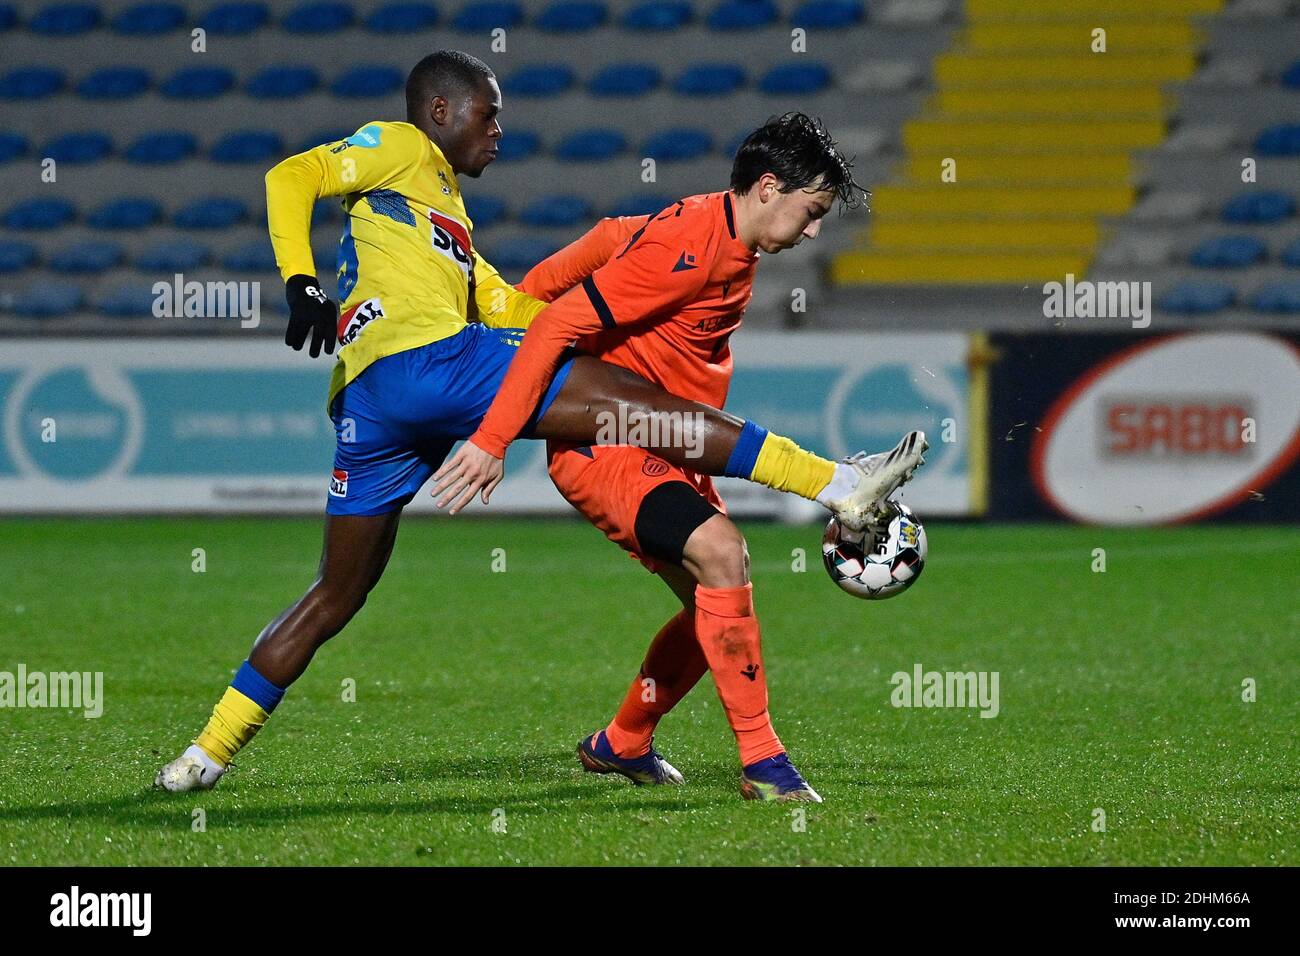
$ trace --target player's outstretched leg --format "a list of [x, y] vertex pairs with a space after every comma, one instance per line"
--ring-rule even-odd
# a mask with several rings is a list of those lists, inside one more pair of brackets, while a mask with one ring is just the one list
[[894, 449], [869, 456], [864, 451], [837, 463], [806, 451], [791, 440], [716, 408], [676, 396], [630, 371], [585, 355], [576, 358], [562, 387], [535, 429], [536, 437], [585, 444], [602, 441], [602, 422], [658, 422], [662, 425], [646, 432], [673, 441], [643, 444], [620, 435], [611, 444], [639, 444], [671, 463], [695, 473], [741, 478], [819, 502], [852, 530], [861, 530], [872, 520], [890, 494], [912, 477], [929, 445], [922, 431], [908, 432]]
[[221, 700], [217, 703], [205, 728], [181, 756], [165, 766], [157, 774], [154, 785], [175, 792], [212, 788], [222, 776], [236, 753], [245, 746], [265, 723], [291, 683], [303, 673], [318, 648], [337, 633], [353, 618], [380, 577], [393, 550], [401, 509], [377, 516], [328, 516], [318, 577], [303, 597], [267, 625]]

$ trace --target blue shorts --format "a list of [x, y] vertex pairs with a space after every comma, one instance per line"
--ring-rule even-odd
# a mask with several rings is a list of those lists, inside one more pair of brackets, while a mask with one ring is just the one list
[[[524, 332], [519, 329], [494, 329], [475, 323], [453, 336], [377, 360], [365, 369], [337, 395], [330, 413], [336, 429], [336, 448], [327, 501], [328, 515], [378, 515], [406, 505], [442, 463], [456, 442], [469, 437], [478, 427], [498, 391]], [[563, 385], [571, 368], [571, 357], [566, 357], [521, 437], [528, 437]]]

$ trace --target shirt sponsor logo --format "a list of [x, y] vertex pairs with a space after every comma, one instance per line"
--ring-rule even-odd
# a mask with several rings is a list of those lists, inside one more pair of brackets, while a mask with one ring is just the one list
[[351, 343], [365, 326], [376, 319], [381, 318], [385, 316], [379, 297], [374, 297], [359, 303], [346, 311], [340, 316], [338, 328], [338, 336], [341, 347]]
[[333, 470], [329, 485], [329, 495], [336, 497], [344, 498], [347, 496], [348, 482], [348, 471], [336, 468]]
[[450, 259], [461, 271], [468, 278], [472, 269], [472, 247], [467, 227], [456, 219], [431, 208], [428, 213], [431, 226], [431, 240], [434, 250]]

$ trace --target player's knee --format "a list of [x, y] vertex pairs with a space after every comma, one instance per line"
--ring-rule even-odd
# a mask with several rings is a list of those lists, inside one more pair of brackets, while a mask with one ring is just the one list
[[733, 522], [720, 514], [697, 527], [688, 540], [684, 552], [685, 563], [698, 582], [708, 587], [739, 587], [748, 582], [749, 558], [745, 538]]
[[339, 632], [359, 611], [365, 603], [367, 595], [365, 590], [352, 586], [337, 586], [321, 580], [313, 589], [313, 616], [317, 626], [313, 630], [318, 634], [317, 643], [322, 643]]

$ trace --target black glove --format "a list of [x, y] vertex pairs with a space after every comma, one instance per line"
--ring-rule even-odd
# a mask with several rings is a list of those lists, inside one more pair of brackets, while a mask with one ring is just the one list
[[316, 278], [308, 275], [294, 275], [286, 281], [286, 295], [290, 314], [284, 342], [297, 351], [302, 349], [309, 332], [312, 337], [309, 355], [314, 358], [320, 355], [322, 343], [327, 354], [333, 354], [337, 335], [338, 310], [336, 304], [328, 298], [320, 288]]

